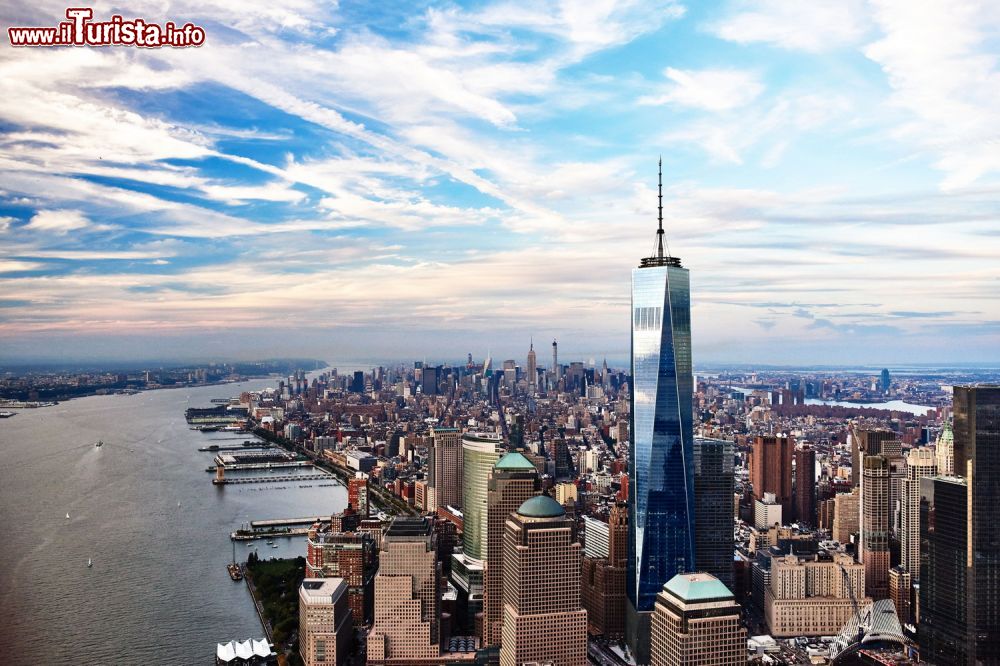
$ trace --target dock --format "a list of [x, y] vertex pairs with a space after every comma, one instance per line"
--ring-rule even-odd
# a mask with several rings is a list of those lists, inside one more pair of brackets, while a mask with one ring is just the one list
[[[253, 470], [288, 468], [312, 467], [313, 463], [309, 461], [291, 461], [287, 462], [259, 463], [232, 463], [223, 465], [226, 471]], [[206, 472], [217, 472], [217, 466], [206, 468]]]
[[327, 480], [335, 477], [325, 473], [317, 473], [315, 474], [287, 475], [277, 475], [246, 477], [227, 478], [221, 479], [217, 478], [212, 480], [214, 485], [248, 484], [253, 483], [288, 482]]
[[317, 522], [328, 522], [331, 516], [325, 516], [296, 518], [274, 519], [250, 521], [250, 527], [255, 530], [261, 528], [280, 527], [287, 527], [303, 525], [310, 526]]

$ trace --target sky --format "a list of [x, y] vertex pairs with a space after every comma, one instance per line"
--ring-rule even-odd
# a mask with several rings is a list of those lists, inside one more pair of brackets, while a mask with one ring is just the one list
[[[657, 161], [662, 154], [664, 223], [670, 250], [691, 272], [694, 361], [698, 363], [872, 364], [1000, 361], [1000, 9], [996, 2], [873, 0], [716, 2], [630, 1], [437, 3], [235, 0], [92, 3], [96, 21], [113, 15], [204, 26], [206, 45], [186, 49], [110, 47], [12, 48], [5, 32], [0, 47], [0, 361], [250, 358], [306, 355], [331, 360], [523, 357], [532, 339], [544, 365], [555, 337], [563, 359], [628, 359], [630, 271], [655, 248]], [[7, 0], [0, 9], [1, 25], [56, 25], [67, 7], [51, 0]]]

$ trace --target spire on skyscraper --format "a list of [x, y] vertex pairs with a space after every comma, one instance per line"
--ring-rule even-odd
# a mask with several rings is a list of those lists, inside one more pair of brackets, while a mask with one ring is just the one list
[[680, 266], [680, 260], [671, 256], [669, 249], [669, 242], [665, 245], [663, 224], [662, 185], [662, 156], [660, 156], [658, 163], [658, 222], [656, 252], [653, 256], [642, 258], [640, 264], [640, 268], [656, 266]]

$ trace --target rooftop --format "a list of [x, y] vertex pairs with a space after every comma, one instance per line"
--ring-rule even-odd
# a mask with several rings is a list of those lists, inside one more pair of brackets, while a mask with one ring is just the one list
[[304, 579], [300, 589], [300, 597], [304, 598], [312, 603], [330, 603], [336, 600], [342, 594], [346, 592], [347, 584], [343, 578], [335, 577], [328, 578], [308, 578]]
[[663, 591], [685, 602], [704, 602], [708, 601], [733, 599], [733, 594], [725, 585], [715, 577], [707, 573], [686, 573], [676, 575], [664, 585]]
[[565, 511], [561, 505], [554, 499], [547, 495], [538, 495], [527, 500], [518, 508], [517, 513], [522, 516], [532, 518], [555, 518], [565, 516]]
[[533, 463], [519, 452], [511, 452], [504, 455], [495, 465], [495, 469], [504, 470], [520, 470], [533, 471], [536, 469]]

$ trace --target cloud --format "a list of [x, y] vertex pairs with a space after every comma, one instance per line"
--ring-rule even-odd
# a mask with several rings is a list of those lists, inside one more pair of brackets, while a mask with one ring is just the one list
[[673, 104], [712, 111], [721, 111], [745, 106], [758, 97], [764, 88], [757, 74], [748, 71], [715, 69], [701, 70], [681, 70], [669, 67], [664, 70], [664, 74], [672, 83], [663, 94], [640, 97], [639, 103], [645, 105], [656, 105]]
[[86, 228], [91, 223], [80, 210], [42, 210], [33, 216], [26, 227], [27, 229], [64, 234], [70, 231]]
[[708, 31], [722, 39], [742, 44], [764, 43], [786, 49], [818, 53], [856, 44], [860, 41], [868, 29], [864, 4], [859, 0], [813, 0], [806, 2], [795, 0], [758, 0], [754, 2], [740, 0], [731, 4], [724, 15], [708, 24]]
[[916, 4], [887, 0], [877, 0], [872, 3], [875, 21], [883, 35], [864, 49], [865, 55], [881, 67], [892, 89], [889, 102], [906, 114], [893, 133], [894, 138], [908, 145], [914, 145], [934, 156], [936, 168], [945, 174], [941, 185], [945, 190], [966, 187], [1000, 171], [1000, 141], [996, 135], [1000, 122], [1000, 69], [992, 40], [1000, 26], [1000, 14], [990, 2], [932, 0]]

